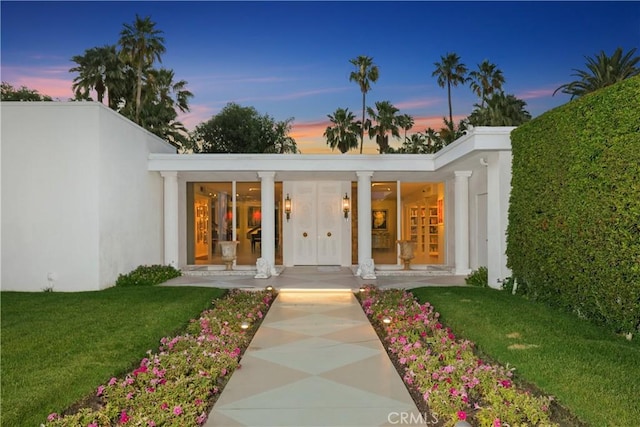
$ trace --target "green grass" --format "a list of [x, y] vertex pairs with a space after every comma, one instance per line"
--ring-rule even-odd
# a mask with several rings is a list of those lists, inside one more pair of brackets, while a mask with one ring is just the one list
[[173, 335], [184, 329], [190, 319], [195, 318], [225, 291], [213, 288], [195, 288], [147, 287], [143, 288], [112, 288], [98, 292], [60, 293], [53, 292], [33, 293], [1, 292], [1, 349], [0, 374], [1, 396], [1, 426], [38, 426], [52, 412], [60, 412], [95, 391], [96, 387], [110, 378], [127, 372], [143, 358], [148, 350], [157, 349], [161, 337]]
[[[429, 301], [441, 315], [441, 321], [452, 329], [456, 335], [475, 342], [480, 352], [500, 364], [515, 367], [516, 377], [541, 389], [545, 394], [554, 396], [560, 403], [580, 419], [593, 426], [635, 426], [640, 424], [640, 343], [637, 337], [631, 341], [571, 315], [505, 292], [495, 290], [466, 287], [445, 288], [422, 288], [411, 291], [421, 303]], [[518, 344], [520, 349], [509, 348]]]

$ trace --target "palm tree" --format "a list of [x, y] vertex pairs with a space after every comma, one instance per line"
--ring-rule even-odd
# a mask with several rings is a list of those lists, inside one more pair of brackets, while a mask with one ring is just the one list
[[375, 125], [369, 126], [369, 137], [376, 136], [376, 142], [379, 147], [379, 153], [386, 153], [389, 149], [389, 141], [387, 133], [391, 132], [392, 136], [399, 138], [400, 137], [396, 114], [399, 110], [388, 101], [380, 101], [375, 103], [376, 111], [370, 107], [366, 108], [369, 115], [376, 123]]
[[399, 153], [418, 154], [423, 154], [427, 152], [427, 139], [425, 135], [418, 132], [411, 135], [408, 139], [406, 136], [402, 146], [398, 151]]
[[466, 124], [465, 119], [461, 120], [456, 129], [455, 123], [446, 119], [446, 117], [443, 117], [444, 128], [443, 126], [438, 133], [440, 141], [444, 147], [445, 146], [450, 144], [465, 134], [464, 132], [466, 129]]
[[[115, 45], [106, 45], [102, 47], [96, 47], [85, 50], [84, 55], [77, 55], [72, 57], [72, 61], [79, 65], [68, 71], [80, 73], [74, 78], [72, 88], [77, 99], [90, 99], [89, 93], [92, 89], [96, 91], [98, 102], [102, 103], [106, 93], [110, 93], [121, 77], [121, 69], [122, 65], [119, 61]], [[109, 97], [109, 105], [112, 102]]]
[[[187, 82], [183, 80], [174, 83], [174, 71], [162, 68], [158, 70], [149, 70], [146, 75], [146, 81], [142, 93], [139, 117], [139, 124], [151, 132], [168, 141], [179, 148], [188, 143], [188, 133], [182, 123], [177, 120], [178, 110], [184, 113], [190, 111], [189, 104], [189, 99], [193, 97], [192, 93], [186, 89]], [[131, 114], [130, 110], [124, 108], [123, 115]]]
[[571, 99], [582, 96], [589, 93], [636, 75], [640, 75], [640, 69], [637, 64], [640, 62], [640, 56], [633, 57], [636, 47], [623, 55], [622, 47], [618, 47], [610, 58], [602, 51], [594, 58], [585, 57], [587, 60], [586, 66], [588, 70], [583, 70], [573, 69], [577, 72], [572, 75], [580, 79], [562, 85], [555, 90], [553, 95], [560, 90], [563, 93], [571, 95]]
[[469, 123], [474, 126], [518, 126], [530, 120], [531, 116], [529, 112], [525, 110], [526, 102], [510, 94], [506, 96], [503, 92], [493, 93], [493, 96], [487, 99], [487, 103], [485, 107], [481, 107], [476, 104], [476, 108], [468, 118]]
[[414, 124], [414, 120], [413, 117], [407, 114], [402, 114], [397, 117], [397, 125], [404, 130], [404, 139], [407, 140], [407, 131], [412, 128]]
[[136, 70], [135, 121], [139, 124], [140, 113], [142, 106], [142, 88], [143, 72], [153, 65], [154, 60], [161, 62], [161, 56], [166, 50], [164, 44], [164, 38], [159, 35], [163, 32], [155, 29], [155, 23], [151, 21], [149, 17], [142, 19], [137, 15], [133, 25], [125, 24], [123, 29], [120, 34], [121, 57]]
[[[356, 71], [352, 71], [349, 77], [349, 81], [355, 81], [359, 86], [362, 93], [362, 123], [364, 126], [365, 120], [365, 102], [366, 94], [370, 89], [371, 83], [375, 83], [379, 76], [379, 71], [377, 66], [373, 64], [373, 58], [362, 55], [350, 60], [350, 63], [356, 67]], [[365, 127], [362, 126], [361, 131], [361, 135], [360, 154], [362, 154], [363, 148], [363, 143]]]
[[273, 123], [273, 127], [274, 139], [273, 144], [265, 148], [264, 153], [277, 153], [279, 154], [288, 153], [296, 154], [301, 152], [298, 149], [295, 139], [289, 135], [292, 129], [293, 117], [286, 120]]
[[445, 144], [442, 138], [439, 133], [439, 132], [430, 127], [425, 130], [426, 144], [426, 153], [434, 153], [438, 151], [443, 148]]
[[451, 86], [457, 86], [459, 83], [464, 84], [466, 80], [467, 66], [460, 62], [460, 57], [454, 53], [449, 53], [445, 56], [441, 56], [441, 62], [434, 63], [436, 68], [431, 75], [437, 77], [437, 82], [439, 86], [444, 88], [446, 84], [448, 94], [449, 116], [449, 122], [453, 123], [452, 113], [451, 92]]
[[355, 119], [355, 115], [347, 109], [339, 108], [332, 115], [327, 115], [333, 126], [327, 127], [323, 135], [327, 138], [327, 143], [333, 151], [337, 147], [343, 154], [352, 149], [358, 147], [358, 137], [361, 133], [361, 127]]
[[478, 64], [478, 70], [469, 72], [470, 86], [473, 91], [481, 100], [481, 108], [483, 108], [487, 97], [492, 94], [501, 90], [505, 80], [502, 72], [496, 65], [488, 62], [490, 61], [485, 60], [480, 64]]

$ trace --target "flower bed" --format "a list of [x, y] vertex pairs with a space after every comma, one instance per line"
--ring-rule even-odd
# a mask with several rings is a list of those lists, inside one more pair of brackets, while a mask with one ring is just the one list
[[[112, 378], [105, 384], [99, 386], [94, 396], [86, 402], [83, 408], [68, 415], [50, 414], [44, 426], [84, 426], [93, 427], [118, 425], [157, 426], [195, 426], [204, 424], [221, 390], [239, 364], [240, 356], [247, 347], [261, 320], [268, 310], [275, 296], [273, 291], [252, 292], [233, 290], [224, 298], [214, 301], [214, 307], [202, 313], [199, 319], [192, 320], [184, 335], [163, 338], [157, 352], [148, 351], [137, 368], [123, 378]], [[247, 330], [240, 327], [244, 322]]]
[[432, 420], [438, 420], [440, 425], [451, 426], [462, 420], [478, 426], [493, 426], [556, 425], [550, 419], [551, 397], [537, 396], [516, 386], [512, 380], [513, 370], [483, 361], [475, 355], [473, 342], [456, 338], [451, 330], [445, 327], [438, 321], [439, 315], [429, 303], [419, 304], [410, 293], [399, 290], [379, 290], [372, 286], [365, 286], [357, 296], [367, 316], [379, 332], [387, 350], [394, 361], [408, 389], [427, 405], [418, 405], [428, 408]]

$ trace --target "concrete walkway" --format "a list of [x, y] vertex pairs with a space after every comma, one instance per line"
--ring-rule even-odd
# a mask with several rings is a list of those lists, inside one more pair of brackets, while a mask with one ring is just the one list
[[353, 293], [365, 284], [372, 284], [380, 288], [411, 288], [427, 286], [464, 285], [464, 277], [447, 275], [418, 275], [410, 271], [379, 275], [377, 279], [364, 281], [354, 275], [349, 267], [287, 267], [280, 275], [265, 279], [256, 279], [247, 274], [184, 276], [173, 279], [165, 284], [169, 286], [207, 286], [224, 288], [261, 289], [270, 285], [278, 290], [278, 295], [241, 360], [241, 368], [234, 372], [215, 405], [205, 426], [243, 426], [296, 427], [317, 426], [327, 427], [424, 425], [429, 415], [420, 413]]
[[213, 408], [206, 426], [384, 426], [397, 425], [400, 416], [418, 418], [420, 413], [351, 290], [303, 290], [299, 291], [281, 290], [241, 360], [241, 369], [236, 370]]

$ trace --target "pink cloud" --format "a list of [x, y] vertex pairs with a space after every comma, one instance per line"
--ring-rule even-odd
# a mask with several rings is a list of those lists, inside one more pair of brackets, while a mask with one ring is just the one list
[[24, 86], [30, 89], [38, 91], [42, 95], [47, 95], [55, 99], [59, 99], [65, 101], [73, 97], [72, 85], [74, 76], [70, 73], [67, 67], [60, 66], [58, 67], [36, 68], [20, 67], [2, 67], [2, 81], [11, 84], [15, 89]]
[[419, 99], [417, 100], [409, 100], [398, 103], [394, 105], [401, 110], [409, 109], [424, 108], [440, 104], [441, 100], [435, 99]]
[[550, 89], [544, 88], [542, 89], [536, 89], [526, 90], [515, 96], [518, 98], [524, 100], [530, 99], [543, 98], [552, 96], [555, 89]]

